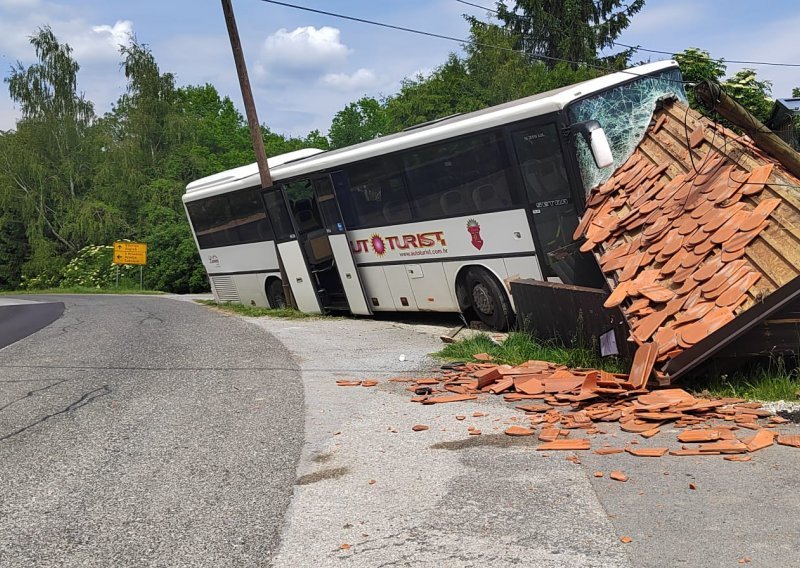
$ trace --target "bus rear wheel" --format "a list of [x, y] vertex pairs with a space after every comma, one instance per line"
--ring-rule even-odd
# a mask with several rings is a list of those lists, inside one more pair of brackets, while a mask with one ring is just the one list
[[466, 275], [466, 287], [471, 306], [481, 321], [491, 328], [500, 331], [506, 331], [511, 327], [514, 321], [514, 314], [509, 300], [496, 279], [486, 271], [481, 269], [471, 269]]
[[284, 308], [287, 306], [281, 281], [276, 278], [271, 278], [266, 285], [266, 291], [267, 299], [271, 308], [276, 309]]

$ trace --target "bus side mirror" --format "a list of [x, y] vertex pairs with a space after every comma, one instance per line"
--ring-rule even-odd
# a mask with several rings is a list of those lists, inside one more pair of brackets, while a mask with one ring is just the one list
[[574, 134], [581, 134], [589, 147], [595, 163], [598, 168], [606, 168], [613, 165], [614, 160], [608, 139], [600, 123], [595, 120], [591, 120], [571, 125], [569, 130]]

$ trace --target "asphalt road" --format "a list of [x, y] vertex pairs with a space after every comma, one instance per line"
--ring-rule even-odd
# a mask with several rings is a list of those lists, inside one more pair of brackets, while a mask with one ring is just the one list
[[188, 303], [160, 297], [130, 296], [62, 296], [34, 299], [63, 301], [67, 307], [61, 319], [31, 336], [0, 350], [0, 565], [5, 567], [94, 566], [266, 566], [277, 546], [283, 517], [289, 502], [303, 436], [303, 391], [297, 366], [289, 353], [272, 335], [234, 317]]

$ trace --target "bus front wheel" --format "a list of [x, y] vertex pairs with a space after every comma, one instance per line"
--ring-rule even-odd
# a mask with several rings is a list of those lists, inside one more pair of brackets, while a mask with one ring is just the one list
[[271, 308], [276, 309], [285, 308], [287, 304], [285, 298], [281, 281], [276, 278], [271, 278], [266, 285], [266, 291], [267, 299]]
[[504, 332], [510, 328], [514, 320], [514, 314], [509, 300], [496, 279], [483, 269], [471, 269], [468, 273], [466, 279], [467, 290], [472, 308], [481, 321], [493, 329]]

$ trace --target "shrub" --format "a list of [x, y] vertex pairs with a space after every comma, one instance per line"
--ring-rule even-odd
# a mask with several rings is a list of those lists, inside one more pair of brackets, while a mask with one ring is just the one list
[[[113, 261], [113, 245], [89, 245], [79, 250], [76, 256], [67, 264], [62, 273], [59, 285], [63, 288], [79, 287], [96, 288], [109, 288], [115, 286], [117, 275], [117, 268]], [[133, 287], [138, 284], [138, 270], [136, 266], [128, 265], [119, 265], [120, 284], [126, 287]]]

